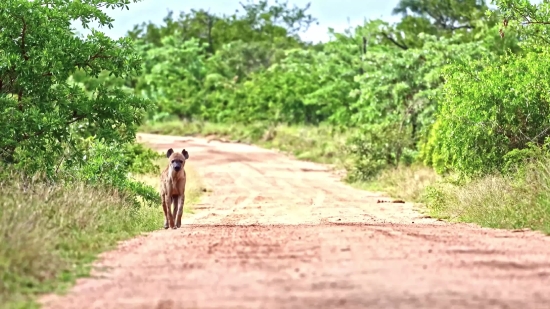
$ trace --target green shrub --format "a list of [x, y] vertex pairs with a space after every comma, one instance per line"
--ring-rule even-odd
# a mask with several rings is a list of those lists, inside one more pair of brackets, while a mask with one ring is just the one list
[[[40, 174], [51, 183], [66, 182], [85, 183], [95, 186], [107, 186], [121, 191], [136, 203], [138, 196], [149, 202], [157, 202], [153, 189], [128, 178], [129, 174], [155, 171], [151, 161], [154, 156], [140, 145], [134, 145], [136, 129], [153, 103], [128, 93], [122, 89], [124, 79], [140, 74], [141, 60], [131, 40], [127, 38], [114, 40], [95, 30], [87, 37], [76, 36], [70, 27], [71, 21], [78, 20], [85, 26], [94, 20], [105, 26], [111, 25], [112, 20], [101, 9], [107, 3], [88, 0], [75, 2], [65, 0], [46, 5], [41, 1], [16, 0], [0, 2], [0, 23], [4, 25], [0, 35], [0, 156], [0, 164], [28, 175]], [[69, 77], [77, 72], [81, 79], [101, 78], [82, 87]], [[130, 1], [106, 5], [116, 7], [125, 7]], [[22, 28], [25, 34], [24, 43], [13, 45], [21, 40]], [[105, 79], [107, 74], [118, 80]]]
[[138, 197], [143, 199], [148, 204], [158, 204], [160, 199], [155, 189], [140, 182], [131, 179], [129, 175], [134, 174], [140, 174], [159, 173], [159, 167], [153, 163], [153, 160], [159, 157], [159, 154], [139, 144], [106, 145], [98, 142], [93, 142], [84, 154], [85, 158], [84, 163], [77, 161], [75, 162], [68, 160], [68, 164], [62, 166], [59, 173], [56, 177], [64, 180], [71, 179], [77, 182], [84, 182], [94, 186], [106, 186], [111, 187], [126, 193], [136, 206], [139, 206]]
[[410, 127], [401, 127], [397, 124], [382, 124], [380, 125], [370, 125], [365, 128], [354, 135], [349, 139], [346, 147], [347, 153], [351, 155], [353, 159], [353, 163], [347, 167], [349, 173], [347, 178], [351, 181], [369, 181], [385, 168], [395, 168], [401, 163], [411, 164], [414, 159], [414, 152], [412, 146], [412, 140], [410, 132]]
[[549, 135], [550, 119], [550, 65], [548, 49], [541, 53], [530, 52], [523, 56], [505, 55], [496, 64], [486, 59], [467, 64], [451, 66], [446, 72], [446, 79], [438, 113], [438, 126], [433, 128], [431, 143], [428, 147], [431, 154], [427, 161], [432, 163], [440, 172], [449, 169], [468, 175], [481, 175], [502, 170], [506, 163], [505, 156], [514, 149], [526, 149], [530, 143], [542, 146]]

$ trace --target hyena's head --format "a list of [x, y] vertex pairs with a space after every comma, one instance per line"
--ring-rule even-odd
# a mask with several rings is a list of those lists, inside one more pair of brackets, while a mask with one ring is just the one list
[[185, 161], [190, 157], [188, 153], [184, 148], [181, 153], [177, 152], [175, 152], [171, 147], [167, 152], [167, 157], [169, 161], [170, 169], [174, 170], [174, 171], [178, 172], [183, 169], [185, 165]]

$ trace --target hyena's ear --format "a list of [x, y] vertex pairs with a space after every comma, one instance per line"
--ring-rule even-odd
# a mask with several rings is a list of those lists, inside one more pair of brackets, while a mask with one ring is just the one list
[[171, 147], [170, 150], [169, 148], [166, 155], [168, 159], [173, 153], [174, 151]]
[[183, 155], [186, 160], [190, 157], [189, 156], [188, 152], [184, 149], [183, 148], [182, 153]]

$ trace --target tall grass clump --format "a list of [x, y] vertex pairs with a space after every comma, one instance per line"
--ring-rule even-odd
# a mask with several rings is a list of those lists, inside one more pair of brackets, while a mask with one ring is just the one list
[[16, 173], [11, 173], [9, 178], [0, 178], [0, 303], [14, 305], [18, 304], [30, 306], [33, 294], [56, 290], [63, 287], [89, 272], [89, 264], [99, 252], [113, 247], [117, 241], [158, 228], [162, 218], [158, 209], [149, 207], [137, 207], [127, 195], [113, 188], [94, 186], [90, 186], [83, 182], [67, 184], [50, 184], [40, 181], [27, 180]]
[[475, 223], [485, 227], [511, 229], [528, 228], [550, 233], [550, 158], [545, 157], [515, 168], [511, 173], [495, 173], [463, 183], [450, 181], [438, 183], [428, 187], [425, 196], [429, 210], [434, 216], [455, 221]]

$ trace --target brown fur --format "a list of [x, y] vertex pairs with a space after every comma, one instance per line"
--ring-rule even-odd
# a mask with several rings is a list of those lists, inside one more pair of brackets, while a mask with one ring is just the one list
[[[164, 228], [166, 229], [170, 227], [174, 229], [181, 227], [181, 220], [185, 198], [185, 188], [186, 182], [185, 163], [189, 156], [188, 152], [184, 148], [181, 153], [177, 152], [174, 152], [171, 147], [167, 152], [168, 164], [164, 171], [161, 173], [161, 185], [160, 192], [162, 201], [162, 205], [165, 217]], [[178, 166], [182, 168], [178, 172], [176, 169]], [[171, 212], [171, 205], [173, 205], [173, 209]]]

